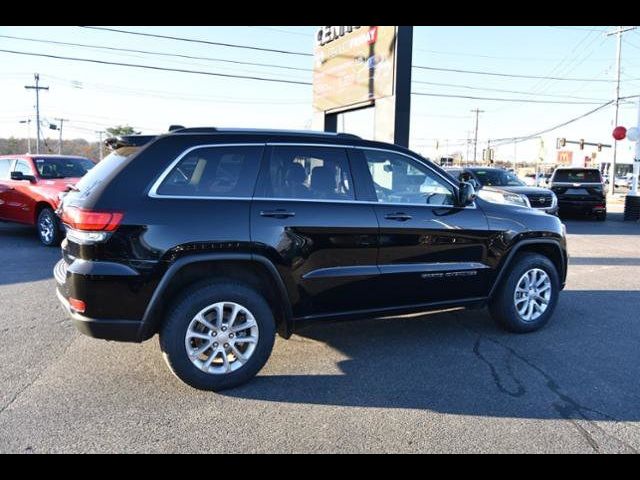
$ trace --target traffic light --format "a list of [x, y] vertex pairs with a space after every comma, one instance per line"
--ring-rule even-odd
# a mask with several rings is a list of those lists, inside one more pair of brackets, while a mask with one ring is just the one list
[[559, 138], [557, 141], [557, 147], [558, 149], [562, 148], [566, 146], [566, 138]]
[[602, 146], [603, 148], [602, 144], [599, 144], [597, 145], [598, 151], [599, 152], [603, 151], [602, 150]]
[[581, 139], [579, 145], [580, 145], [580, 149], [583, 150], [584, 150], [585, 142], [585, 140], [583, 139]]

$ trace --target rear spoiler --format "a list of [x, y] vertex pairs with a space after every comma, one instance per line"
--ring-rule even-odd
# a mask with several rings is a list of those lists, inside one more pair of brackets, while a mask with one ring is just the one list
[[158, 137], [155, 135], [127, 135], [125, 136], [119, 136], [107, 138], [104, 143], [109, 149], [114, 150], [123, 147], [140, 147], [145, 145]]

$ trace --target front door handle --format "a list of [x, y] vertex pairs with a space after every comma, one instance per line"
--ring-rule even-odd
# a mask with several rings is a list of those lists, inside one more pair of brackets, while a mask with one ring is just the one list
[[265, 211], [261, 211], [260, 214], [263, 217], [282, 219], [290, 218], [295, 216], [295, 212], [293, 212], [287, 211], [283, 209], [277, 209], [279, 210]]
[[413, 217], [404, 213], [396, 213], [392, 214], [386, 214], [384, 218], [388, 220], [400, 221], [402, 222], [407, 221], [412, 219]]

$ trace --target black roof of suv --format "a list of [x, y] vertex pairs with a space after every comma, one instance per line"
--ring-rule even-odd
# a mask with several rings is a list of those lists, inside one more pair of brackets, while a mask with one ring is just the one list
[[498, 199], [476, 198], [472, 188], [454, 181], [444, 170], [404, 147], [360, 139], [353, 135], [306, 132], [201, 128], [179, 129], [159, 137], [124, 139], [113, 143], [114, 151], [89, 172], [65, 198], [59, 213], [68, 233], [62, 244], [63, 259], [54, 267], [58, 297], [79, 330], [96, 338], [141, 342], [159, 332], [161, 348], [173, 373], [193, 387], [216, 390], [237, 386], [257, 373], [269, 358], [276, 332], [287, 338], [306, 321], [365, 318], [438, 309], [452, 306], [479, 307], [487, 305], [498, 322], [509, 330], [522, 332], [540, 329], [550, 318], [566, 278], [566, 246], [563, 226], [557, 218]]

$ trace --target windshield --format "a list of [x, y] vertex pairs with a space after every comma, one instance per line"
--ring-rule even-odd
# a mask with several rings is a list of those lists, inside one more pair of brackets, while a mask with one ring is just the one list
[[76, 184], [76, 188], [86, 196], [116, 169], [123, 162], [132, 155], [140, 150], [140, 147], [122, 147], [114, 151], [113, 151], [102, 160]]
[[492, 170], [488, 169], [486, 170], [474, 170], [473, 172], [482, 186], [495, 186], [499, 187], [518, 186], [527, 185], [517, 177], [514, 173], [504, 170]]
[[565, 169], [561, 170], [557, 170], [554, 175], [553, 182], [579, 183], [602, 183], [600, 171], [596, 170], [576, 169]]
[[59, 157], [57, 158], [36, 158], [35, 161], [39, 176], [43, 179], [79, 178], [83, 176], [96, 165], [91, 160], [82, 158], [69, 158]]

